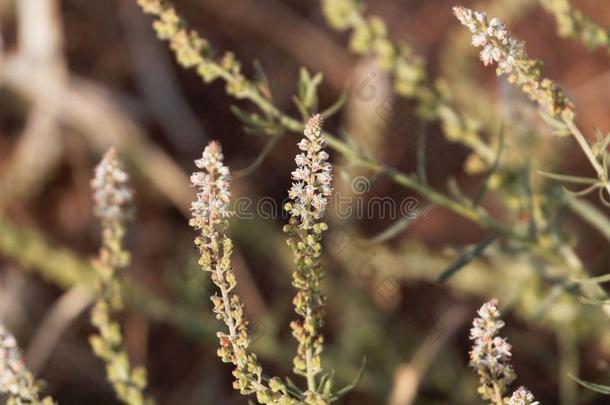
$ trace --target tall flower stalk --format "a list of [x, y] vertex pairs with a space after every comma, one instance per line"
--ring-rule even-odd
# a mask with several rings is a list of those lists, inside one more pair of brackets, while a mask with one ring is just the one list
[[94, 201], [94, 211], [101, 223], [102, 233], [102, 244], [98, 256], [93, 264], [97, 277], [96, 283], [98, 295], [91, 316], [91, 322], [98, 329], [98, 333], [90, 338], [90, 342], [96, 355], [105, 361], [107, 378], [112, 385], [117, 396], [123, 402], [130, 405], [138, 405], [154, 403], [143, 394], [147, 383], [146, 370], [142, 367], [132, 367], [125, 349], [120, 326], [112, 317], [113, 313], [121, 310], [123, 306], [120, 284], [118, 273], [128, 267], [130, 256], [123, 246], [123, 242], [130, 206], [132, 202], [132, 192], [128, 185], [128, 175], [123, 169], [114, 149], [110, 149], [95, 169], [95, 175], [91, 183]]
[[503, 405], [507, 403], [511, 405], [537, 405], [531, 393], [523, 387], [518, 388], [510, 398], [505, 397], [508, 387], [515, 379], [516, 375], [510, 363], [511, 353], [511, 346], [506, 340], [498, 335], [500, 330], [504, 327], [504, 323], [500, 318], [500, 314], [497, 308], [497, 300], [492, 299], [481, 307], [478, 311], [479, 317], [475, 318], [470, 333], [470, 339], [475, 342], [470, 353], [470, 364], [478, 373], [480, 382], [479, 393], [484, 400], [488, 400], [491, 405]]
[[8, 397], [7, 405], [52, 405], [54, 402], [49, 396], [41, 400], [39, 392], [40, 388], [31, 372], [27, 369], [15, 338], [0, 321], [0, 392]]
[[590, 184], [588, 188], [576, 194], [582, 195], [595, 190], [599, 190], [600, 198], [605, 204], [610, 206], [610, 183], [608, 179], [607, 155], [606, 151], [610, 138], [601, 139], [594, 145], [590, 144], [575, 123], [574, 107], [571, 101], [567, 98], [562, 89], [551, 80], [542, 76], [542, 61], [530, 59], [525, 50], [524, 43], [511, 35], [502, 21], [494, 17], [489, 22], [485, 13], [471, 10], [457, 5], [453, 10], [458, 20], [472, 32], [472, 44], [476, 47], [482, 47], [480, 57], [485, 66], [498, 63], [497, 70], [498, 75], [507, 75], [509, 82], [518, 86], [534, 101], [538, 104], [546, 119], [559, 134], [570, 134], [574, 137], [595, 171], [597, 179], [576, 178], [568, 176], [549, 174], [553, 178], [583, 184]]
[[294, 299], [295, 311], [302, 318], [291, 323], [292, 332], [298, 343], [298, 350], [293, 362], [295, 373], [305, 376], [307, 380], [308, 392], [316, 394], [316, 377], [322, 370], [320, 355], [323, 349], [323, 338], [321, 331], [324, 324], [324, 304], [326, 299], [321, 290], [321, 284], [324, 274], [320, 259], [322, 232], [328, 228], [322, 220], [331, 192], [332, 167], [327, 161], [329, 156], [323, 149], [326, 143], [322, 131], [322, 119], [320, 115], [314, 115], [306, 124], [303, 139], [297, 144], [301, 152], [294, 158], [298, 168], [292, 172], [293, 183], [289, 193], [290, 203], [286, 204], [286, 209], [292, 215], [284, 230], [289, 234], [288, 243], [293, 252], [296, 270], [293, 274], [293, 285], [298, 291]]
[[267, 386], [261, 367], [255, 354], [249, 352], [250, 336], [248, 330], [248, 323], [244, 316], [243, 305], [238, 295], [233, 292], [238, 282], [231, 266], [231, 257], [233, 246], [231, 239], [226, 236], [227, 220], [230, 215], [229, 207], [230, 197], [230, 170], [223, 164], [223, 156], [220, 145], [216, 142], [210, 142], [204, 151], [201, 158], [194, 162], [200, 170], [193, 173], [191, 177], [192, 186], [197, 189], [197, 197], [191, 207], [192, 217], [189, 224], [199, 232], [194, 242], [200, 253], [199, 264], [204, 271], [210, 272], [212, 281], [218, 288], [220, 295], [214, 294], [211, 298], [214, 313], [227, 327], [228, 332], [217, 332], [220, 345], [217, 353], [223, 362], [234, 364], [234, 388], [244, 395], [256, 394], [257, 400], [262, 403], [292, 404], [293, 400], [288, 394], [286, 386], [277, 378], [271, 378]]

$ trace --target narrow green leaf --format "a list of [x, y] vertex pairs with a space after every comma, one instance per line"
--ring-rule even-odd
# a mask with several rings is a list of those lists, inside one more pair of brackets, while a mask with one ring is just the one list
[[255, 78], [257, 85], [262, 92], [263, 96], [268, 100], [273, 101], [273, 96], [271, 86], [267, 76], [259, 60], [254, 60], [253, 64], [255, 72]]
[[548, 172], [537, 170], [537, 173], [545, 177], [555, 180], [562, 181], [579, 184], [595, 184], [599, 183], [599, 179], [595, 178], [580, 177], [576, 176], [566, 175]]
[[317, 73], [311, 80], [308, 84], [306, 91], [302, 100], [304, 104], [308, 109], [312, 113], [316, 111], [318, 107], [318, 103], [317, 88], [322, 82], [323, 77], [321, 73]]
[[568, 206], [578, 215], [590, 225], [596, 229], [610, 242], [610, 219], [605, 214], [601, 212], [592, 204], [585, 200], [574, 198], [570, 196], [564, 196], [565, 200]]
[[347, 99], [347, 93], [345, 90], [338, 99], [330, 106], [328, 108], [321, 112], [322, 118], [327, 119], [331, 117], [335, 114], [342, 108], [345, 103]]
[[298, 96], [293, 96], [293, 101], [299, 112], [303, 121], [307, 121], [310, 117], [310, 113], [307, 108]]
[[420, 122], [417, 134], [416, 164], [417, 168], [417, 173], [418, 179], [421, 183], [426, 184], [428, 183], [427, 179], [426, 166], [426, 150], [427, 140], [426, 125], [424, 122]]
[[277, 135], [270, 138], [261, 152], [255, 159], [252, 163], [245, 168], [234, 172], [234, 178], [242, 178], [246, 177], [255, 172], [271, 153], [275, 147], [279, 142], [282, 138], [282, 135]]
[[587, 283], [596, 284], [610, 282], [610, 274], [605, 274], [605, 275], [593, 277], [588, 278], [576, 279], [571, 280], [572, 282], [582, 284], [589, 284]]
[[308, 71], [304, 68], [300, 68], [297, 96], [298, 102], [294, 100], [302, 115], [303, 113], [302, 108], [308, 112], [303, 116], [307, 117], [318, 109], [318, 99], [317, 92], [318, 86], [322, 83], [323, 77], [322, 73], [318, 73], [312, 77]]
[[414, 222], [433, 207], [431, 204], [421, 208], [414, 212], [412, 217], [402, 217], [394, 222], [384, 230], [379, 233], [375, 236], [366, 240], [366, 243], [371, 245], [383, 243], [397, 236], [403, 232]]
[[302, 390], [288, 377], [285, 378], [286, 385], [288, 392], [297, 397], [298, 398], [302, 398], [303, 394]]
[[597, 189], [601, 189], [601, 185], [602, 184], [599, 183], [595, 184], [578, 191], [573, 191], [564, 186], [562, 186], [563, 191], [569, 195], [576, 197], [580, 197], [585, 196]]
[[571, 374], [568, 375], [573, 379], [579, 384], [584, 387], [591, 390], [604, 395], [610, 395], [610, 386], [603, 385], [589, 382], [582, 380], [575, 376]]
[[351, 383], [339, 390], [335, 393], [333, 398], [333, 402], [340, 398], [354, 389], [359, 383], [364, 373], [366, 364], [366, 358], [363, 359], [361, 366], [357, 374]]
[[488, 247], [496, 240], [497, 236], [498, 235], [492, 234], [480, 242], [470, 250], [464, 254], [455, 262], [448, 268], [438, 277], [437, 282], [444, 283], [457, 272], [464, 267], [469, 263], [480, 256], [485, 250]]
[[321, 380], [318, 388], [318, 392], [323, 393], [321, 394], [325, 397], [330, 397], [332, 392], [332, 389], [334, 385], [334, 372], [331, 372], [324, 375]]

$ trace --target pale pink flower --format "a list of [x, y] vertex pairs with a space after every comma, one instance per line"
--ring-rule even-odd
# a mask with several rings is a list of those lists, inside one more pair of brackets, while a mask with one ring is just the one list
[[326, 161], [329, 157], [328, 153], [322, 150], [326, 144], [322, 130], [322, 119], [320, 115], [315, 115], [308, 122], [304, 131], [305, 137], [297, 144], [300, 150], [304, 152], [296, 155], [295, 160], [297, 167], [292, 173], [292, 178], [295, 182], [289, 191], [289, 196], [292, 201], [290, 212], [294, 217], [298, 217], [302, 226], [310, 226], [312, 221], [317, 220], [323, 217], [331, 192], [330, 184], [332, 180], [332, 166]]

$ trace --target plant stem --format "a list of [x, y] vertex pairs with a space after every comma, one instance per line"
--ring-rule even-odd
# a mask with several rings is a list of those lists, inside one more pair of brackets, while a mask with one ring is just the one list
[[306, 352], [307, 382], [308, 387], [308, 391], [312, 392], [316, 392], [315, 375], [312, 370], [312, 349], [308, 348]]
[[607, 178], [607, 174], [602, 166], [598, 160], [595, 156], [590, 146], [585, 137], [575, 124], [573, 120], [564, 120], [570, 131], [587, 157], [596, 172], [598, 177], [602, 183], [608, 194], [610, 197], [610, 184]]
[[497, 405], [504, 405], [503, 399], [498, 386], [496, 382], [493, 382], [493, 386], [495, 395], [494, 401], [496, 404]]

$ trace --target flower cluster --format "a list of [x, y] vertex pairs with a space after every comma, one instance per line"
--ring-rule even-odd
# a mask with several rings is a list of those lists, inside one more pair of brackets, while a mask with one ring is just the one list
[[484, 304], [478, 312], [479, 317], [474, 319], [472, 328], [470, 332], [470, 339], [475, 341], [470, 354], [470, 365], [478, 371], [481, 385], [479, 391], [484, 399], [494, 399], [498, 393], [502, 394], [506, 391], [506, 387], [515, 379], [515, 374], [509, 362], [511, 355], [511, 347], [504, 338], [497, 336], [500, 329], [504, 326], [504, 322], [499, 319], [500, 314], [497, 308], [497, 301], [494, 299]]
[[[475, 341], [470, 353], [470, 364], [478, 373], [480, 380], [479, 393], [483, 399], [492, 401], [492, 403], [500, 405], [506, 403], [504, 396], [508, 386], [514, 381], [516, 375], [510, 363], [511, 353], [511, 346], [506, 340], [498, 335], [499, 331], [504, 327], [504, 322], [499, 318], [500, 314], [497, 308], [497, 299], [492, 299], [481, 307], [478, 312], [479, 317], [475, 318], [470, 333], [470, 339]], [[534, 398], [529, 391], [522, 387], [515, 391], [509, 400], [511, 405], [536, 405], [538, 402], [532, 402]]]
[[513, 394], [509, 400], [507, 405], [539, 405], [539, 401], [535, 401], [535, 399], [531, 392], [524, 387], [519, 387]]
[[293, 252], [296, 270], [293, 274], [293, 285], [298, 291], [294, 299], [295, 312], [303, 318], [291, 323], [293, 335], [299, 343], [297, 354], [294, 359], [294, 372], [307, 378], [309, 395], [317, 395], [315, 377], [322, 371], [320, 355], [323, 349], [323, 336], [319, 333], [323, 325], [325, 296], [321, 293], [321, 284], [324, 274], [320, 261], [322, 232], [327, 229], [327, 225], [321, 221], [331, 193], [331, 165], [327, 162], [328, 154], [322, 149], [325, 145], [322, 129], [322, 120], [320, 115], [315, 115], [307, 122], [304, 132], [305, 137], [297, 144], [302, 152], [296, 156], [297, 169], [292, 173], [294, 182], [288, 196], [293, 201], [284, 207], [293, 215], [284, 229], [289, 235], [288, 243]]
[[133, 197], [131, 189], [128, 186], [128, 176], [119, 163], [115, 149], [111, 148], [105, 155], [95, 169], [94, 177], [91, 182], [94, 202], [94, 211], [97, 217], [105, 224], [114, 223], [124, 221]]
[[223, 157], [220, 145], [216, 142], [210, 142], [204, 151], [201, 158], [195, 161], [196, 167], [205, 171], [194, 172], [191, 176], [191, 185], [198, 189], [197, 198], [191, 205], [191, 210], [192, 214], [191, 225], [197, 229], [200, 229], [207, 226], [215, 226], [221, 224], [222, 221], [230, 215], [228, 208], [230, 200], [230, 176], [228, 168], [223, 163]]
[[128, 209], [132, 199], [132, 192], [128, 185], [128, 175], [123, 169], [115, 150], [110, 149], [95, 169], [95, 174], [91, 184], [94, 201], [94, 211], [102, 224], [102, 244], [97, 258], [93, 263], [97, 278], [97, 298], [91, 313], [91, 322], [98, 330], [98, 334], [90, 337], [90, 342], [95, 354], [106, 362], [106, 374], [118, 398], [124, 403], [131, 405], [139, 405], [153, 403], [143, 393], [147, 384], [146, 371], [143, 367], [131, 367], [123, 342], [120, 325], [112, 319], [112, 313], [122, 308], [122, 295], [118, 272], [129, 265], [129, 253], [123, 248], [123, 240], [126, 230], [125, 222], [128, 216]]
[[304, 131], [305, 136], [297, 145], [302, 152], [295, 157], [297, 168], [292, 173], [292, 179], [295, 181], [289, 191], [289, 198], [293, 201], [290, 212], [295, 217], [299, 217], [302, 227], [308, 227], [316, 220], [322, 218], [332, 190], [330, 184], [332, 178], [331, 165], [327, 161], [328, 153], [323, 150], [326, 143], [322, 131], [322, 119], [320, 115], [315, 115], [308, 122]]
[[479, 55], [485, 66], [498, 62], [497, 75], [507, 74], [510, 82], [519, 85], [524, 92], [529, 95], [533, 101], [537, 102], [544, 111], [552, 116], [560, 115], [567, 119], [573, 119], [574, 113], [573, 105], [560, 88], [552, 80], [542, 77], [541, 62], [529, 59], [525, 51], [523, 42], [513, 38], [502, 22], [495, 17], [489, 22], [485, 13], [474, 11], [457, 5], [453, 9], [455, 17], [473, 33], [472, 42], [474, 46], [483, 48]]
[[277, 379], [273, 379], [274, 385], [268, 388], [263, 381], [262, 370], [255, 354], [248, 352], [250, 341], [247, 321], [244, 316], [243, 305], [240, 299], [233, 291], [238, 283], [231, 266], [232, 242], [225, 234], [226, 220], [230, 215], [228, 206], [230, 201], [230, 172], [223, 162], [223, 156], [220, 145], [216, 142], [210, 142], [204, 151], [201, 159], [195, 161], [196, 166], [203, 170], [191, 174], [191, 185], [197, 189], [197, 197], [191, 206], [192, 217], [189, 224], [200, 232], [195, 241], [200, 253], [199, 263], [203, 270], [211, 273], [212, 282], [218, 287], [220, 294], [211, 297], [217, 319], [224, 321], [229, 333], [217, 332], [220, 344], [217, 354], [224, 362], [233, 364], [235, 368], [233, 374], [235, 378], [234, 387], [244, 395], [255, 394], [259, 403], [277, 403], [288, 404], [292, 403], [284, 385]]
[[0, 325], [0, 393], [6, 394], [9, 398], [7, 404], [12, 405], [38, 404], [45, 405], [53, 405], [52, 399], [49, 396], [41, 401], [39, 398], [39, 388], [33, 376], [28, 370], [24, 363], [15, 338], [5, 327], [1, 322]]

